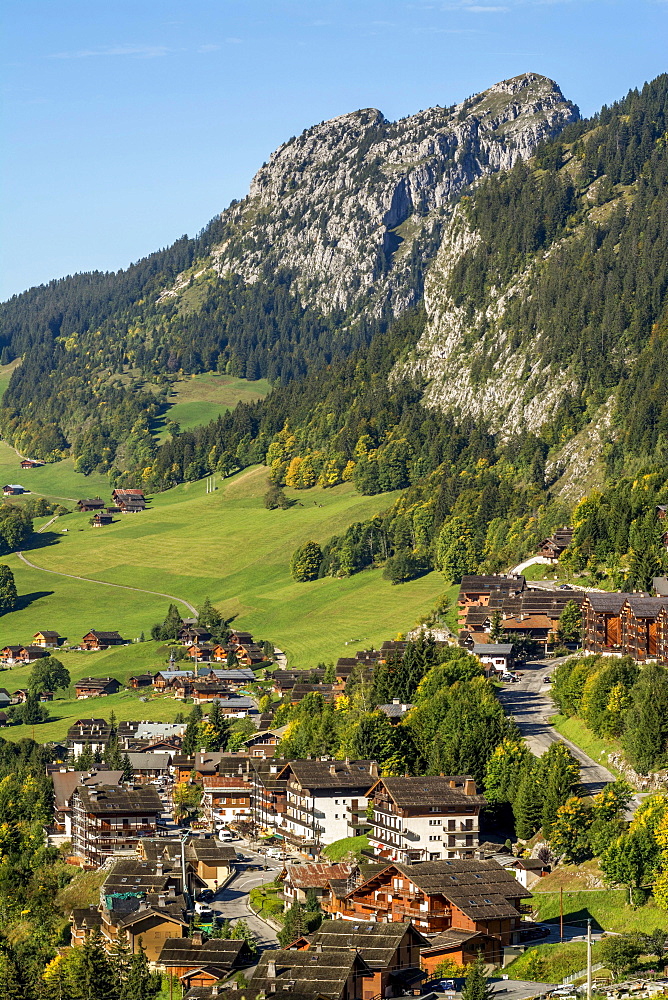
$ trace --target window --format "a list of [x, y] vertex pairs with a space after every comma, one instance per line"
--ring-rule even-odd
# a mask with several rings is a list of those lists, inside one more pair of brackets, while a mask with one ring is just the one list
[[440, 826], [442, 821], [439, 819], [430, 819], [429, 822], [429, 826]]
[[441, 840], [441, 836], [440, 834], [436, 834], [434, 835], [430, 835], [429, 837], [429, 841], [439, 841]]

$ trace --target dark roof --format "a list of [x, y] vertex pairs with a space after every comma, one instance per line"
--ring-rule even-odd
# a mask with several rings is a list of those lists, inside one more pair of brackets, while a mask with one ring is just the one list
[[106, 770], [98, 771], [94, 769], [90, 771], [81, 771], [69, 770], [52, 772], [51, 777], [53, 782], [54, 800], [55, 808], [61, 810], [65, 808], [75, 788], [79, 785], [94, 787], [99, 784], [111, 785], [120, 783], [124, 774], [121, 770], [114, 771]]
[[525, 576], [483, 575], [463, 575], [460, 587], [460, 594], [470, 591], [477, 592], [490, 592], [494, 590], [512, 590], [516, 592], [524, 589], [525, 583]]
[[414, 707], [413, 704], [407, 703], [401, 704], [390, 703], [392, 704], [381, 705], [377, 706], [377, 710], [382, 712], [389, 718], [401, 718], [408, 711]]
[[120, 684], [120, 682], [114, 678], [110, 677], [101, 678], [97, 677], [89, 677], [80, 679], [75, 682], [75, 689], [79, 687], [87, 687], [103, 689], [111, 684]]
[[[284, 986], [291, 991], [287, 995], [293, 996], [293, 992], [321, 993], [326, 996], [336, 998], [340, 997], [347, 981], [355, 968], [368, 969], [362, 958], [356, 952], [330, 949], [317, 952], [309, 950], [276, 950], [263, 952], [250, 984], [251, 990], [265, 989], [268, 994], [273, 986], [282, 993]], [[275, 965], [275, 976], [268, 976], [268, 964], [271, 960]]]
[[164, 944], [160, 953], [159, 963], [168, 966], [183, 966], [214, 965], [226, 969], [232, 968], [238, 962], [241, 955], [248, 947], [244, 939], [211, 939], [199, 944], [189, 938], [170, 938], [165, 940]]
[[76, 908], [71, 911], [71, 919], [74, 925], [79, 928], [92, 930], [101, 927], [102, 923], [102, 916], [96, 906], [90, 906], [85, 908]]
[[383, 785], [390, 796], [399, 808], [413, 808], [422, 806], [439, 807], [483, 805], [486, 801], [483, 795], [467, 795], [464, 790], [465, 782], [472, 782], [475, 788], [474, 779], [466, 774], [457, 776], [449, 776], [383, 777], [378, 781], [378, 785]]
[[84, 787], [79, 787], [78, 791], [84, 807], [88, 812], [101, 814], [110, 813], [135, 813], [162, 814], [163, 808], [160, 797], [154, 788], [146, 786], [141, 786], [137, 788], [123, 788], [107, 785], [100, 785], [95, 790]]
[[39, 635], [47, 639], [56, 639], [60, 638], [60, 634], [55, 631], [51, 631], [45, 630], [43, 631], [38, 631], [33, 637], [33, 638]]
[[392, 867], [400, 871], [416, 886], [427, 895], [442, 895], [474, 921], [518, 916], [518, 912], [508, 899], [530, 898], [532, 894], [523, 888], [513, 875], [494, 860], [463, 860], [424, 862], [411, 865], [393, 863]]
[[373, 969], [384, 969], [390, 966], [391, 960], [409, 929], [416, 936], [421, 946], [426, 946], [429, 942], [413, 925], [402, 922], [394, 923], [381, 923], [346, 920], [325, 919], [311, 939], [311, 948], [317, 948], [320, 944], [324, 950], [357, 950], [368, 965]]
[[89, 635], [93, 635], [100, 640], [117, 639], [121, 639], [122, 638], [117, 631], [108, 631], [90, 630], [85, 634], [84, 638]]
[[474, 644], [472, 648], [472, 654], [477, 655], [512, 656], [513, 643], [488, 643], [484, 644]]
[[354, 788], [366, 790], [377, 777], [376, 765], [370, 761], [341, 761], [299, 760], [293, 762], [289, 765], [295, 778], [302, 787], [313, 789], [327, 789]]
[[594, 612], [601, 613], [619, 614], [623, 605], [627, 599], [633, 596], [631, 593], [610, 593], [588, 592], [585, 599]]
[[459, 930], [451, 928], [439, 933], [430, 939], [428, 948], [421, 950], [423, 951], [438, 950], [442, 948], [458, 947], [472, 940], [486, 936], [483, 932], [464, 930]]
[[662, 609], [666, 607], [666, 599], [662, 597], [646, 597], [633, 595], [626, 599], [630, 609], [634, 616], [640, 618], [653, 618], [657, 616]]

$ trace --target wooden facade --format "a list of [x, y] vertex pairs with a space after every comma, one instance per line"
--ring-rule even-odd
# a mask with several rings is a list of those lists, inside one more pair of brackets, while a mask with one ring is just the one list
[[124, 640], [117, 631], [105, 631], [91, 630], [82, 637], [80, 644], [82, 649], [91, 650], [99, 650], [108, 648], [109, 646], [126, 644]]

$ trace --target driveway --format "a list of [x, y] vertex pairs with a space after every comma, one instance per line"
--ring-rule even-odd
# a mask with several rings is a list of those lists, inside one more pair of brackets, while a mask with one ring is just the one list
[[[239, 919], [244, 919], [255, 936], [259, 950], [276, 947], [278, 941], [274, 929], [251, 910], [249, 906], [249, 894], [251, 889], [273, 880], [278, 872], [282, 870], [283, 865], [271, 859], [266, 858], [249, 849], [241, 842], [234, 842], [238, 853], [251, 860], [246, 864], [240, 863], [236, 876], [226, 887], [218, 892], [211, 908], [216, 910], [225, 918], [233, 922]], [[253, 871], [248, 870], [248, 865], [266, 864], [267, 870]]]
[[588, 794], [595, 795], [607, 784], [617, 779], [606, 767], [591, 758], [581, 749], [563, 736], [549, 724], [549, 719], [557, 711], [550, 695], [550, 685], [543, 682], [543, 678], [550, 674], [564, 659], [555, 659], [547, 661], [531, 661], [521, 670], [522, 676], [520, 682], [505, 684], [499, 694], [499, 698], [507, 714], [514, 719], [533, 753], [540, 757], [553, 742], [563, 742], [581, 764], [581, 783]]

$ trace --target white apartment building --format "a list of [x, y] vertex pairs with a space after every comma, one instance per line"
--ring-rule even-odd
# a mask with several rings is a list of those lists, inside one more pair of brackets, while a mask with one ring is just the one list
[[369, 761], [338, 761], [326, 760], [299, 760], [288, 764], [287, 806], [281, 830], [290, 841], [316, 855], [321, 847], [343, 838], [356, 835], [366, 825], [367, 793], [378, 777], [377, 763]]
[[486, 800], [477, 793], [475, 781], [471, 776], [434, 776], [430, 777], [388, 777], [379, 779], [369, 791], [368, 798], [373, 804], [373, 819], [369, 840], [375, 854], [384, 859], [404, 863], [472, 858], [479, 843], [479, 813]]

